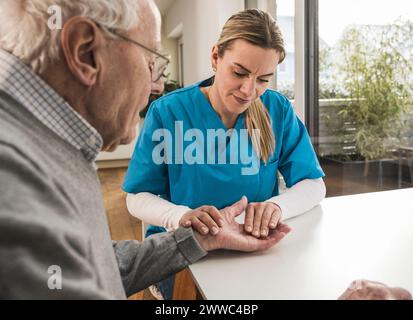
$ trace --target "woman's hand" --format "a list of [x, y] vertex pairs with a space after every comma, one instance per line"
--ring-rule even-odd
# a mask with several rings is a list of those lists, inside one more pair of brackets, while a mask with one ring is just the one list
[[273, 203], [269, 202], [260, 202], [256, 203], [252, 203], [248, 204], [245, 215], [245, 225], [244, 227], [246, 232], [257, 238], [264, 237], [268, 237], [270, 230], [275, 230], [280, 222], [281, 222], [282, 214], [281, 210], [279, 206]]
[[196, 209], [190, 211], [183, 215], [179, 222], [181, 227], [191, 227], [197, 231], [201, 234], [206, 235], [210, 233], [214, 235], [218, 234], [220, 227], [222, 227], [224, 222], [222, 215], [216, 207], [212, 206], [203, 206]]
[[210, 251], [218, 249], [224, 249], [248, 252], [262, 251], [270, 248], [283, 239], [291, 230], [289, 226], [280, 222], [275, 229], [270, 231], [268, 237], [260, 238], [258, 239], [245, 232], [244, 225], [236, 223], [235, 218], [244, 212], [247, 206], [247, 200], [245, 196], [241, 200], [231, 206], [225, 208], [220, 211], [224, 220], [224, 224], [220, 231], [216, 236], [209, 235], [202, 235], [196, 232], [195, 231], [195, 236], [198, 240], [200, 244], [206, 251]]

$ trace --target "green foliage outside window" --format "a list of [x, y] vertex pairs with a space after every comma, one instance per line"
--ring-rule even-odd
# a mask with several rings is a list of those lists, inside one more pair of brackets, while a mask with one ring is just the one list
[[[322, 94], [320, 98], [339, 98], [349, 98], [348, 102], [340, 110], [337, 118], [330, 120], [336, 128], [336, 134], [340, 134], [339, 121], [342, 129], [350, 125], [355, 127], [354, 137], [357, 155], [366, 160], [383, 159], [390, 156], [395, 147], [403, 142], [402, 132], [407, 127], [403, 117], [405, 113], [412, 112], [413, 64], [413, 23], [399, 21], [391, 25], [379, 26], [351, 26], [346, 29], [339, 43], [339, 51], [341, 56], [335, 66], [338, 75], [335, 79], [335, 83], [324, 87], [320, 84]], [[322, 54], [321, 66], [326, 59]], [[343, 130], [342, 134], [349, 134]]]

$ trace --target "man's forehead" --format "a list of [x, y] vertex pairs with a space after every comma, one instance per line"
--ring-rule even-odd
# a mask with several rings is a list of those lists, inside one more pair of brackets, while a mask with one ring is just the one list
[[157, 50], [160, 50], [161, 48], [161, 35], [159, 30], [159, 32], [155, 29], [151, 29], [153, 30], [144, 30], [144, 32], [140, 31], [139, 34], [140, 38], [151, 48], [153, 48]]
[[[161, 15], [158, 8], [157, 7], [154, 3], [153, 1], [146, 1], [145, 4], [141, 5], [139, 17], [140, 19], [140, 24], [142, 28], [143, 28], [145, 32], [152, 32], [159, 33], [159, 37], [160, 37], [161, 25]], [[157, 36], [154, 34], [152, 34], [152, 37]]]
[[127, 32], [129, 37], [134, 40], [139, 42], [147, 47], [152, 49], [155, 50], [160, 50], [161, 45], [161, 41], [160, 32], [157, 31], [157, 29], [148, 25], [144, 26], [141, 24], [140, 26], [131, 30]]
[[152, 6], [144, 6], [140, 15], [140, 19], [141, 19], [138, 30], [140, 37], [146, 40], [146, 43], [151, 44], [151, 46], [156, 48], [160, 47], [161, 43], [161, 17], [157, 8]]

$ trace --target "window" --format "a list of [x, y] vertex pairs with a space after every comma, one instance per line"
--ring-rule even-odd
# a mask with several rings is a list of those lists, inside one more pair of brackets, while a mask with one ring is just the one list
[[318, 79], [318, 97], [311, 114], [318, 116], [317, 127], [312, 133], [318, 142], [317, 149], [323, 167], [327, 174], [327, 188], [329, 196], [386, 190], [412, 186], [413, 172], [413, 94], [411, 85], [413, 76], [413, 3], [405, 0], [394, 0], [390, 3], [383, 0], [318, 0], [318, 10], [308, 13], [318, 17], [318, 44], [318, 60], [316, 64]]

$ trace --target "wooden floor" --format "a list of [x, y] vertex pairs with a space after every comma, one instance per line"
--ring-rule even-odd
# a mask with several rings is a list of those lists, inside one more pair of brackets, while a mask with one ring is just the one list
[[[121, 187], [126, 170], [126, 168], [120, 168], [118, 169], [102, 169], [98, 171], [98, 173], [101, 183], [101, 187], [108, 221], [111, 234], [113, 240], [129, 240], [133, 239], [142, 241], [141, 221], [135, 218], [128, 213], [125, 200], [126, 194], [121, 189]], [[149, 291], [146, 289], [131, 297], [130, 300], [154, 300], [154, 298]]]

